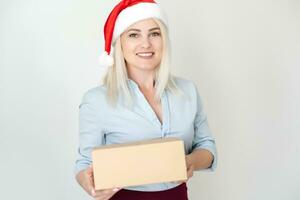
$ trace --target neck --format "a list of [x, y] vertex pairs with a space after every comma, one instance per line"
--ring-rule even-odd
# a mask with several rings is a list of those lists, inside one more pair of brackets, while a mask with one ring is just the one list
[[150, 90], [154, 89], [154, 84], [155, 72], [153, 71], [141, 71], [127, 70], [128, 72], [128, 78], [136, 82], [140, 89]]

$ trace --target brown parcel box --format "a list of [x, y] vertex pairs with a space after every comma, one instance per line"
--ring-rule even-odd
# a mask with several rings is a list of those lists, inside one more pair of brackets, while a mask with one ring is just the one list
[[187, 180], [186, 164], [185, 160], [184, 145], [182, 140], [175, 138], [162, 138], [158, 139], [144, 140], [143, 141], [119, 144], [106, 145], [93, 149], [92, 154], [95, 189], [97, 190], [110, 188], [131, 186], [154, 183], [176, 181], [183, 180]]

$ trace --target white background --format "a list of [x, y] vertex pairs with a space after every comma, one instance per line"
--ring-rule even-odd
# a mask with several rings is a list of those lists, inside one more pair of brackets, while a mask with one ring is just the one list
[[[189, 182], [189, 196], [191, 200], [283, 200], [300, 200], [299, 184], [300, 178], [299, 136], [300, 132], [300, 96], [298, 88], [300, 84], [300, 2], [296, 0], [229, 0], [225, 1], [217, 0], [208, 1], [198, 0], [180, 1], [162, 0], [161, 3], [169, 18], [172, 47], [172, 69], [174, 74], [187, 78], [196, 82], [203, 100], [210, 126], [216, 139], [219, 156], [217, 171], [213, 173], [205, 172], [197, 172]], [[112, 8], [118, 1], [84, 0], [12, 0], [8, 1], [0, 0], [0, 199], [13, 200], [21, 199], [40, 200], [77, 200], [90, 199], [74, 180], [73, 170], [78, 141], [78, 107], [84, 92], [88, 89], [97, 85], [102, 75], [97, 59], [103, 49], [102, 27], [107, 16]]]

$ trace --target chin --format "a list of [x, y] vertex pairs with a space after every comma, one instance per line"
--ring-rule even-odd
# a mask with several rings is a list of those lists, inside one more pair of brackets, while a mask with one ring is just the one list
[[152, 71], [156, 69], [156, 66], [140, 66], [139, 69], [142, 70], [148, 71]]
[[150, 64], [142, 63], [138, 63], [134, 66], [137, 66], [134, 68], [137, 68], [141, 70], [152, 70], [156, 69], [156, 68], [158, 65], [159, 64], [151, 63], [152, 64], [148, 63]]

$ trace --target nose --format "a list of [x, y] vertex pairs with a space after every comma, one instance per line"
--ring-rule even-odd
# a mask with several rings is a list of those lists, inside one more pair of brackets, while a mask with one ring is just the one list
[[148, 37], [143, 37], [141, 43], [142, 41], [141, 46], [144, 48], [149, 48], [151, 45], [151, 43]]

